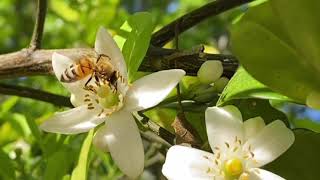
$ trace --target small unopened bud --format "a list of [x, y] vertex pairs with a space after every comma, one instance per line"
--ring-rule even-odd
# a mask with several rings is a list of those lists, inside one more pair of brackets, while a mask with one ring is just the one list
[[197, 74], [200, 82], [204, 84], [210, 84], [219, 79], [221, 76], [223, 72], [223, 67], [221, 62], [219, 61], [205, 61], [201, 66]]
[[229, 79], [225, 77], [222, 77], [220, 78], [216, 81], [214, 82], [214, 86], [217, 92], [222, 92], [226, 85], [228, 84], [229, 80]]
[[312, 92], [307, 96], [306, 101], [306, 105], [312, 108], [316, 109], [320, 109], [320, 92], [312, 91], [314, 92]]

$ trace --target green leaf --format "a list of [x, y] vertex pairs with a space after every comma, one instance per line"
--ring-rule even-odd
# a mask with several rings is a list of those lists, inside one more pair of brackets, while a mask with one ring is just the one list
[[1, 104], [1, 109], [0, 113], [2, 114], [6, 113], [18, 102], [19, 98], [15, 96], [11, 97], [7, 99], [3, 102]]
[[30, 129], [28, 125], [26, 117], [22, 114], [18, 113], [13, 113], [11, 114], [11, 118], [12, 118], [10, 122], [13, 127], [20, 132], [20, 134], [24, 136], [24, 137], [28, 137], [31, 133]]
[[286, 33], [288, 34], [294, 45], [299, 53], [305, 58], [305, 62], [308, 66], [313, 67], [316, 72], [320, 72], [320, 60], [319, 62], [320, 54], [320, 23], [318, 18], [320, 15], [319, 9], [320, 5], [320, 1], [316, 0], [303, 0], [305, 1], [297, 0], [270, 0], [270, 3], [275, 13], [282, 23], [281, 24]]
[[49, 180], [53, 180], [62, 179], [63, 176], [67, 174], [69, 169], [71, 166], [73, 162], [73, 151], [69, 148], [66, 146], [64, 146], [54, 153], [48, 158], [47, 165], [45, 172], [44, 179]]
[[320, 123], [315, 121], [313, 121], [309, 119], [294, 119], [289, 121], [293, 124], [293, 127], [297, 128], [301, 128], [310, 130], [317, 133], [320, 133]]
[[311, 92], [320, 90], [320, 77], [317, 76], [318, 72], [315, 67], [311, 66], [308, 60], [304, 55], [300, 53], [300, 48], [306, 48], [300, 43], [300, 47], [295, 45], [285, 30], [281, 28], [282, 21], [279, 20], [268, 3], [265, 3], [261, 5], [251, 8], [247, 14], [243, 16], [242, 20], [233, 27], [232, 32], [232, 49], [246, 70], [255, 78], [269, 87], [273, 90], [281, 93], [301, 103], [305, 103], [306, 98]]
[[274, 161], [266, 166], [265, 169], [266, 169], [281, 176], [286, 179], [294, 180], [313, 179], [317, 179], [319, 176], [319, 168], [320, 156], [317, 155], [320, 151], [320, 136], [319, 134], [304, 130], [294, 130], [295, 136], [295, 142], [290, 149]]
[[13, 162], [8, 156], [1, 148], [0, 150], [0, 180], [2, 176], [2, 178], [8, 180], [12, 180], [16, 179], [15, 176], [15, 171]]
[[26, 118], [27, 123], [30, 129], [32, 134], [40, 145], [41, 146], [42, 146], [42, 142], [41, 133], [37, 124], [36, 125], [36, 120], [30, 118]]
[[82, 146], [79, 157], [77, 166], [75, 168], [72, 173], [71, 180], [86, 180], [87, 178], [87, 174], [88, 168], [87, 170], [88, 164], [88, 158], [91, 147], [94, 131], [95, 130], [91, 130], [88, 134], [83, 143]]
[[235, 74], [231, 79], [228, 84], [225, 88], [221, 95], [217, 104], [219, 106], [224, 104], [224, 103], [233, 99], [245, 99], [249, 98], [268, 99], [287, 101], [294, 101], [292, 100], [291, 100], [287, 97], [280, 94], [276, 93], [268, 88], [268, 87], [256, 80], [241, 67], [240, 67]]
[[[128, 18], [127, 23], [131, 28], [131, 30], [123, 46], [122, 50], [128, 69], [129, 82], [130, 81], [132, 81], [148, 49], [152, 31], [153, 29], [153, 24], [151, 14], [150, 14], [146, 12], [138, 12]], [[125, 29], [130, 30], [130, 27]]]

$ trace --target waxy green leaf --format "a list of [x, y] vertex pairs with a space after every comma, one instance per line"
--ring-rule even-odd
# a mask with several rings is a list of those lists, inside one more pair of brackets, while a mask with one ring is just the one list
[[[295, 8], [299, 0], [294, 0], [286, 3], [286, 14], [280, 15], [284, 19], [278, 18], [278, 14], [282, 13], [284, 5], [280, 7], [280, 3], [274, 3], [272, 0], [272, 7], [267, 3], [249, 9], [248, 13], [244, 15], [241, 21], [232, 28], [232, 48], [235, 54], [239, 59], [244, 68], [255, 78], [269, 87], [273, 90], [281, 93], [301, 103], [305, 103], [306, 97], [313, 91], [320, 92], [320, 79], [319, 72], [317, 68], [317, 63], [304, 53], [301, 49], [310, 48], [314, 48], [319, 49], [315, 43], [306, 44], [302, 39], [298, 44], [290, 32], [288, 33], [289, 28], [283, 28], [281, 24], [286, 24], [287, 19], [293, 18], [301, 14], [294, 11], [290, 8]], [[306, 32], [300, 32], [300, 38], [311, 39], [310, 37], [317, 36], [314, 31], [306, 28]], [[279, 12], [273, 10], [278, 8], [274, 7], [279, 5]], [[307, 14], [304, 18], [310, 18]], [[301, 9], [306, 11], [311, 9]], [[292, 30], [295, 26], [290, 26]], [[306, 35], [307, 31], [311, 34]], [[311, 21], [308, 19], [307, 22]], [[303, 4], [308, 4], [304, 2]], [[290, 21], [295, 21], [291, 19]]]
[[222, 105], [227, 102], [234, 99], [245, 99], [249, 98], [268, 99], [278, 100], [285, 101], [292, 101], [292, 100], [285, 96], [277, 93], [273, 91], [266, 86], [255, 79], [249, 74], [241, 67], [240, 67], [235, 74], [231, 79], [228, 84], [225, 88], [221, 95], [217, 104], [218, 105]]
[[125, 60], [127, 65], [128, 71], [129, 81], [133, 80], [136, 72], [137, 72], [140, 65], [148, 49], [152, 31], [153, 31], [153, 23], [152, 19], [151, 14], [150, 14], [146, 12], [140, 12], [138, 13], [133, 14], [135, 15], [130, 16], [126, 23], [126, 29], [124, 30], [128, 30], [131, 32], [127, 34], [126, 40], [123, 46], [122, 51]]
[[72, 173], [71, 180], [86, 180], [87, 178], [87, 173], [88, 169], [87, 169], [89, 162], [88, 158], [90, 151], [91, 148], [94, 131], [95, 130], [91, 130], [88, 134], [83, 143], [82, 146], [79, 157], [77, 166], [75, 168]]

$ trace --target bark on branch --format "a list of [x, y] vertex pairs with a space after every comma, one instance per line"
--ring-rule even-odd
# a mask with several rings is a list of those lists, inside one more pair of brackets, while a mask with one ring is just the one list
[[[139, 70], [144, 71], [157, 71], [167, 69], [178, 68], [183, 69], [190, 75], [195, 75], [203, 62], [207, 60], [221, 60], [224, 66], [225, 75], [230, 77], [235, 71], [238, 65], [236, 60], [233, 56], [227, 55], [203, 53], [201, 49], [200, 50], [180, 51], [153, 47], [149, 49], [148, 53], [145, 58]], [[73, 48], [71, 49], [63, 49], [41, 50], [32, 51], [28, 49], [24, 49], [20, 51], [12, 53], [0, 55], [0, 79], [4, 79], [24, 76], [41, 75], [47, 75], [52, 74], [51, 57], [53, 52], [56, 52], [72, 58], [78, 58], [84, 55], [95, 53], [91, 48]], [[177, 66], [174, 65], [176, 61]]]

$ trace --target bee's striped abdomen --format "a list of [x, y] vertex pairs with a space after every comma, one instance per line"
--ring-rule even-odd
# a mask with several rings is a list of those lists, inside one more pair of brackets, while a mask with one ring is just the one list
[[75, 64], [73, 64], [62, 73], [60, 80], [62, 82], [70, 83], [84, 78], [88, 75], [93, 73], [93, 66], [91, 61], [89, 60], [91, 59], [81, 59]]

